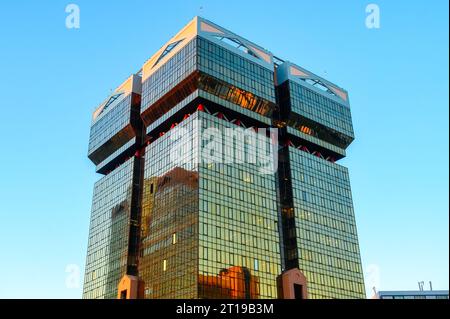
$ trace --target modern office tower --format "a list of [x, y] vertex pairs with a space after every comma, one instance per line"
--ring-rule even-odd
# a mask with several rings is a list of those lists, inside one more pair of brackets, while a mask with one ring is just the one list
[[97, 165], [97, 172], [105, 175], [95, 185], [83, 298], [365, 298], [348, 171], [334, 162], [345, 156], [345, 149], [353, 139], [347, 91], [293, 64], [276, 59], [271, 52], [203, 18], [196, 17], [146, 62], [140, 71], [117, 89], [94, 113], [88, 157]]

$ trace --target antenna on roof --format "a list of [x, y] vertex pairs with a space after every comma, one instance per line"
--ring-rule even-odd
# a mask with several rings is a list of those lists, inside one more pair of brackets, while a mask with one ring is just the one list
[[418, 282], [419, 287], [419, 291], [423, 291], [424, 281], [419, 281], [421, 282]]
[[434, 290], [433, 289], [432, 285], [432, 281], [429, 281], [430, 291]]

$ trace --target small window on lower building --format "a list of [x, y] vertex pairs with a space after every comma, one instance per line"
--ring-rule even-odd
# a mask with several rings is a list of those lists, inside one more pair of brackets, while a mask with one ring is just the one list
[[177, 235], [178, 234], [174, 233], [172, 235], [172, 244], [176, 244], [177, 242]]

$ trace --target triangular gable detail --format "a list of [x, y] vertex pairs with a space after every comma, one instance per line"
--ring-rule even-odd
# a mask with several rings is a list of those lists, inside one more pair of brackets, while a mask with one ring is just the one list
[[271, 63], [271, 56], [263, 51], [259, 49], [249, 45], [249, 47], [251, 50], [252, 51], [265, 61], [268, 63]]
[[292, 66], [290, 68], [290, 73], [295, 76], [308, 77], [310, 77], [310, 75]]
[[224, 32], [202, 21], [200, 24], [200, 27], [201, 31], [212, 33], [226, 34]]
[[154, 64], [153, 67], [159, 63], [160, 61], [161, 60], [167, 55], [176, 47], [185, 39], [181, 39], [176, 41], [175, 41], [167, 45], [163, 51]]
[[347, 101], [347, 94], [341, 90], [338, 89], [330, 85], [328, 85], [328, 88], [334, 92], [334, 93], [345, 101]]
[[175, 42], [181, 39], [188, 38], [192, 37], [192, 36], [197, 34], [197, 28], [196, 23], [192, 23], [186, 27], [178, 34], [172, 39], [172, 42]]
[[111, 94], [93, 114], [93, 120], [95, 120], [112, 104], [120, 97], [125, 93], [127, 93], [124, 91], [115, 91], [115, 92]]

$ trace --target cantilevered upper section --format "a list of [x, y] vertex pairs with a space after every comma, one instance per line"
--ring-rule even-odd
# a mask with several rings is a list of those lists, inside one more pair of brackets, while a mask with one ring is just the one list
[[294, 81], [294, 82], [307, 87], [316, 92], [322, 94], [328, 94], [327, 97], [345, 106], [349, 107], [349, 101], [348, 94], [346, 90], [311, 72], [303, 68], [288, 61], [286, 61], [277, 68], [277, 81], [279, 85], [288, 80]]
[[142, 69], [142, 78], [143, 84], [142, 93], [141, 114], [144, 124], [148, 126], [190, 95], [206, 93], [212, 96], [220, 102], [226, 101], [264, 116], [270, 117], [275, 107], [276, 100], [275, 96], [273, 55], [268, 51], [257, 45], [203, 18], [197, 16], [145, 63]]
[[133, 126], [139, 115], [139, 110], [142, 86], [140, 75], [132, 75], [115, 89], [113, 93], [109, 95], [107, 99], [97, 107], [93, 114], [89, 143], [88, 156], [95, 164], [99, 164], [121, 147], [136, 136]]
[[273, 71], [273, 54], [256, 44], [224, 28], [219, 26], [208, 20], [198, 16], [196, 16], [179, 32], [165, 44], [144, 64], [143, 69], [142, 77], [143, 82], [162, 65], [172, 57], [194, 38], [199, 36], [208, 40], [245, 57]]
[[276, 74], [278, 90], [280, 99], [281, 117], [286, 121], [288, 125], [297, 128], [302, 132], [334, 145], [340, 148], [344, 149], [353, 141], [354, 137], [348, 94], [346, 90], [326, 80], [303, 68], [290, 62], [285, 62], [277, 67]]
[[[136, 130], [136, 126], [149, 128], [163, 118], [169, 112], [181, 112], [179, 108], [190, 109], [194, 103], [192, 99], [206, 99], [214, 112], [246, 112], [251, 116], [261, 117], [264, 123], [273, 121], [277, 127], [287, 126], [287, 133], [293, 144], [316, 149], [332, 158], [339, 159], [345, 156], [345, 149], [354, 139], [348, 94], [346, 90], [291, 62], [274, 63], [276, 59], [271, 52], [252, 42], [204, 18], [195, 17], [145, 62], [139, 75], [133, 75], [115, 90], [96, 110], [93, 115], [88, 156], [97, 166], [97, 171], [107, 171], [115, 165], [114, 158], [128, 156], [137, 142], [136, 133], [143, 130]], [[144, 130], [149, 136], [149, 131]]]

